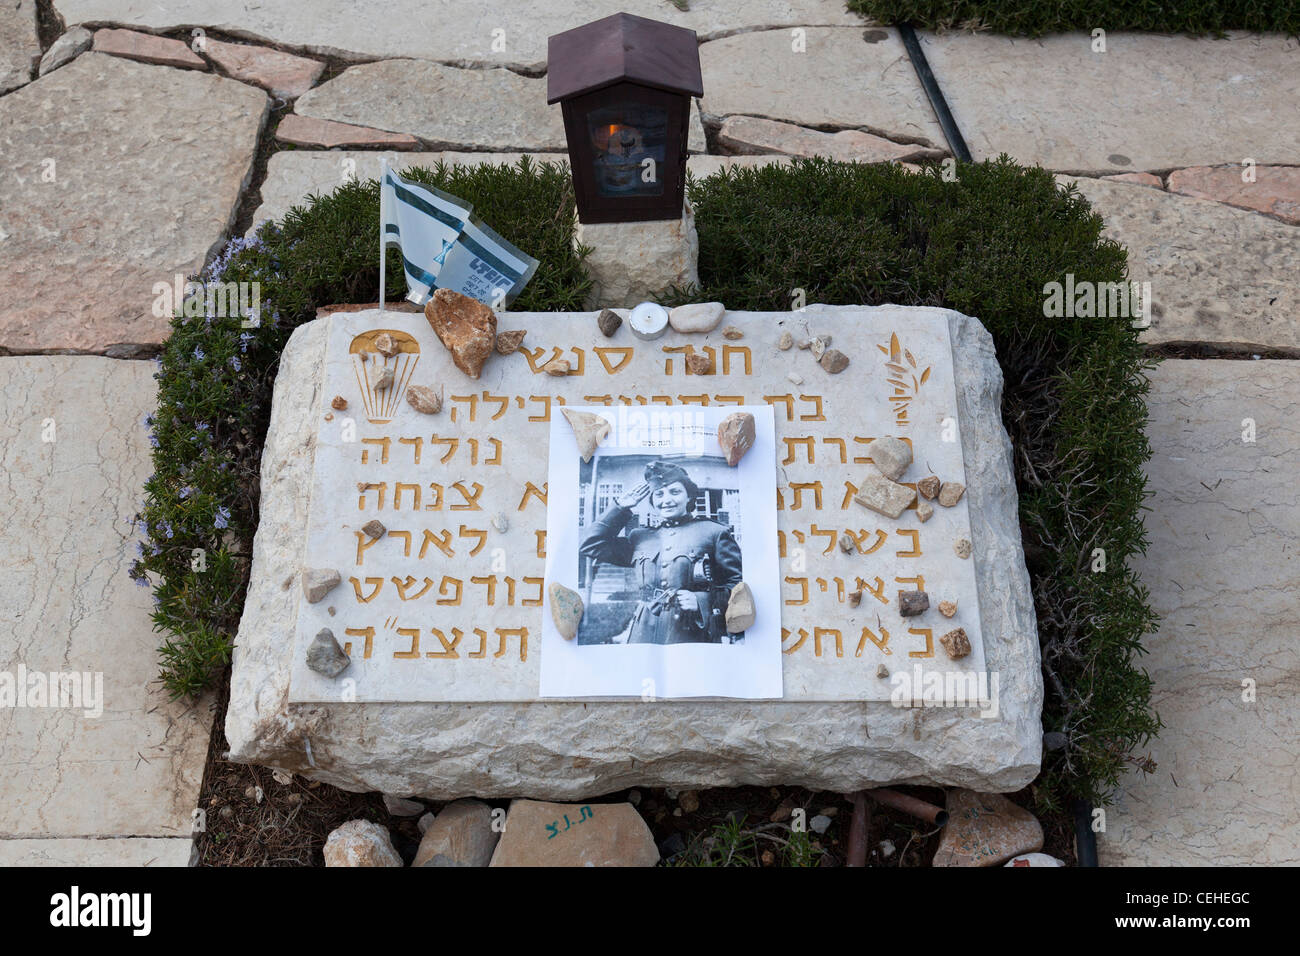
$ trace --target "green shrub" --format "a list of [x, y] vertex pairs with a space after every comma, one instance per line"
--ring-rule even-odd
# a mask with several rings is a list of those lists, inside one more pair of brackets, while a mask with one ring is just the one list
[[[245, 329], [243, 317], [209, 315], [202, 306], [179, 310], [158, 363], [158, 412], [145, 420], [153, 447], [154, 473], [145, 486], [145, 500], [136, 520], [144, 538], [130, 573], [142, 586], [154, 585], [154, 627], [168, 635], [160, 649], [162, 682], [174, 696], [193, 694], [210, 685], [228, 659], [242, 611], [258, 514], [260, 461], [279, 355], [291, 332], [327, 304], [376, 301], [378, 281], [378, 183], [373, 180], [350, 183], [291, 210], [280, 224], [263, 225], [254, 239], [233, 239], [200, 278], [205, 283], [260, 282], [261, 326]], [[572, 245], [574, 204], [567, 170], [559, 165], [523, 162], [515, 166], [453, 166], [410, 170], [407, 175], [473, 202], [476, 213], [510, 241], [540, 260], [538, 273], [515, 302], [516, 310], [541, 311], [580, 309], [590, 283]], [[400, 299], [406, 292], [398, 251], [388, 250], [387, 298]]]
[[1292, 0], [1174, 0], [1156, 3], [1149, 0], [1033, 0], [1029, 2], [1006, 3], [999, 0], [848, 0], [848, 8], [883, 24], [909, 23], [924, 28], [977, 28], [1004, 34], [1031, 36], [1070, 31], [1090, 31], [1099, 27], [1109, 32], [1125, 30], [1221, 35], [1229, 29], [1300, 34], [1300, 6]]
[[[700, 239], [699, 270], [702, 289], [676, 291], [670, 301], [718, 300], [737, 310], [786, 310], [800, 288], [807, 303], [935, 305], [978, 316], [994, 337], [1005, 378], [1003, 417], [1014, 444], [1022, 528], [1036, 604], [1046, 686], [1044, 730], [1065, 732], [1069, 745], [1046, 755], [1037, 793], [1045, 808], [1057, 808], [1070, 793], [1104, 801], [1134, 750], [1146, 744], [1160, 725], [1150, 708], [1150, 678], [1134, 664], [1144, 635], [1157, 625], [1143, 589], [1126, 560], [1146, 547], [1141, 516], [1146, 485], [1141, 466], [1150, 453], [1144, 431], [1147, 364], [1135, 330], [1124, 319], [1058, 319], [1043, 317], [1044, 285], [1073, 272], [1076, 281], [1111, 282], [1126, 279], [1126, 253], [1118, 244], [1101, 237], [1102, 222], [1073, 187], [1060, 189], [1049, 172], [1017, 166], [1004, 157], [995, 162], [958, 165], [956, 182], [945, 182], [937, 165], [918, 175], [890, 165], [848, 165], [819, 160], [728, 171], [689, 185]], [[1106, 571], [1092, 572], [1092, 551], [1106, 549]]]

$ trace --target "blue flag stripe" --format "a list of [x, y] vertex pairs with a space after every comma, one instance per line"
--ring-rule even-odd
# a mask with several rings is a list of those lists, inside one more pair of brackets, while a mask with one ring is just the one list
[[415, 192], [393, 179], [393, 175], [390, 170], [388, 181], [393, 187], [395, 196], [406, 204], [447, 225], [458, 230], [464, 227], [463, 221], [437, 208]]
[[[413, 263], [402, 254], [402, 259], [405, 270], [410, 277], [422, 283], [431, 289], [436, 288], [436, 281], [433, 276]], [[396, 244], [401, 251], [399, 226], [392, 224], [388, 224], [385, 229], [386, 233], [397, 237], [396, 243], [389, 241], [387, 245]]]

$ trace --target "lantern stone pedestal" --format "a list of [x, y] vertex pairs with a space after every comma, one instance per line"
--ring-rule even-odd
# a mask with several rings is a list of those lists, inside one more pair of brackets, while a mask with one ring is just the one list
[[574, 242], [592, 248], [586, 264], [593, 281], [593, 289], [587, 300], [587, 308], [629, 308], [640, 302], [652, 299], [670, 286], [698, 285], [698, 239], [691, 205], [685, 201], [683, 216], [677, 220], [610, 223], [578, 223]]

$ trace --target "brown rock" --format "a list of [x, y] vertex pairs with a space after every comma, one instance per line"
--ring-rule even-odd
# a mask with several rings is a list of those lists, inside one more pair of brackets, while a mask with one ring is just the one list
[[560, 804], [526, 800], [513, 800], [510, 806], [504, 829], [491, 861], [493, 867], [513, 867], [654, 866], [659, 860], [659, 853], [650, 830], [632, 805], [627, 803]]
[[882, 663], [878, 665], [876, 675], [878, 679], [886, 679], [890, 676], [890, 672], [885, 664]]
[[94, 34], [93, 51], [145, 62], [187, 69], [207, 70], [207, 63], [191, 50], [185, 42], [124, 29], [100, 29]]
[[996, 866], [1020, 854], [1041, 850], [1043, 843], [1042, 827], [1033, 815], [999, 794], [980, 794], [966, 789], [956, 789], [948, 791], [946, 805], [950, 820], [942, 832], [939, 845], [932, 862], [932, 866]]
[[951, 618], [955, 615], [957, 608], [957, 603], [946, 600], [940, 602], [938, 606], [939, 611], [945, 618]]
[[476, 799], [462, 799], [453, 802], [439, 812], [424, 832], [412, 866], [449, 867], [487, 867], [501, 835], [492, 827], [492, 807]]
[[1169, 191], [1184, 195], [1217, 201], [1228, 205], [1256, 211], [1294, 225], [1300, 225], [1300, 167], [1272, 166], [1257, 166], [1254, 170], [1255, 182], [1242, 182], [1243, 167], [1233, 165], [1224, 167], [1194, 167], [1173, 171], [1169, 177]]
[[204, 38], [201, 49], [221, 70], [236, 79], [254, 84], [268, 90], [273, 96], [286, 100], [294, 99], [309, 90], [326, 66], [322, 62], [259, 46], [229, 43], [211, 38]]
[[953, 507], [958, 503], [964, 494], [966, 488], [961, 483], [955, 482], [943, 482], [938, 493], [938, 500], [940, 504], [945, 507]]
[[331, 407], [336, 410], [342, 411], [347, 409], [348, 403], [346, 399], [341, 396], [335, 396], [331, 402]]
[[897, 594], [899, 614], [903, 617], [911, 617], [920, 615], [929, 609], [929, 598], [927, 592], [915, 590], [908, 591], [900, 589]]
[[602, 334], [606, 337], [612, 337], [622, 324], [623, 320], [617, 313], [610, 309], [603, 309], [599, 314], [597, 318], [597, 324]]
[[726, 457], [729, 466], [735, 467], [748, 450], [753, 446], [756, 437], [754, 416], [748, 413], [738, 412], [726, 416], [719, 425], [717, 431], [718, 441]]
[[723, 331], [723, 337], [730, 340], [737, 340], [744, 337], [744, 333], [738, 328], [734, 326], [727, 326]]
[[386, 357], [391, 357], [397, 354], [399, 350], [391, 334], [387, 332], [383, 332], [375, 337], [374, 342], [376, 350]]
[[698, 793], [692, 790], [681, 792], [678, 802], [682, 810], [686, 813], [693, 813], [699, 810], [700, 804]]
[[849, 606], [855, 608], [859, 606], [863, 596], [863, 592], [860, 588], [849, 593], [848, 598]]
[[283, 116], [276, 129], [276, 137], [278, 141], [294, 145], [316, 148], [323, 148], [381, 146], [395, 148], [413, 148], [419, 145], [418, 140], [412, 136], [290, 113]]
[[692, 353], [686, 354], [685, 363], [688, 374], [701, 375], [710, 375], [714, 374], [714, 361], [710, 356], [704, 353]]
[[957, 628], [941, 636], [940, 642], [951, 659], [956, 660], [964, 658], [970, 654], [971, 646], [967, 635], [963, 628]]
[[497, 319], [492, 309], [480, 302], [453, 290], [440, 288], [435, 291], [425, 307], [425, 316], [444, 345], [450, 352], [456, 367], [473, 379], [477, 379], [495, 346]]
[[568, 375], [571, 370], [571, 366], [568, 360], [563, 358], [556, 358], [544, 364], [541, 369], [550, 375], [559, 377]]
[[510, 355], [517, 351], [527, 333], [527, 330], [510, 330], [496, 334], [495, 349], [500, 355]]
[[929, 475], [920, 479], [916, 484], [918, 491], [923, 498], [931, 500], [936, 499], [940, 491], [941, 484], [939, 478], [933, 475]]
[[839, 350], [828, 348], [823, 353], [818, 361], [822, 368], [829, 373], [834, 374], [838, 374], [848, 367], [849, 363], [849, 358]]
[[387, 534], [386, 528], [379, 520], [375, 519], [363, 525], [361, 531], [373, 540], [378, 539]]
[[443, 402], [441, 391], [435, 392], [432, 388], [425, 386], [409, 385], [406, 392], [406, 399], [409, 405], [417, 411], [423, 414], [438, 414], [441, 410]]

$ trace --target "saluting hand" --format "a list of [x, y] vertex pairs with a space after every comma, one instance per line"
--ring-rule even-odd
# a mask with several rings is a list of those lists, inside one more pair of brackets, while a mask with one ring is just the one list
[[651, 492], [650, 484], [642, 482], [632, 488], [623, 494], [616, 497], [615, 500], [616, 505], [623, 508], [632, 508], [647, 498]]

